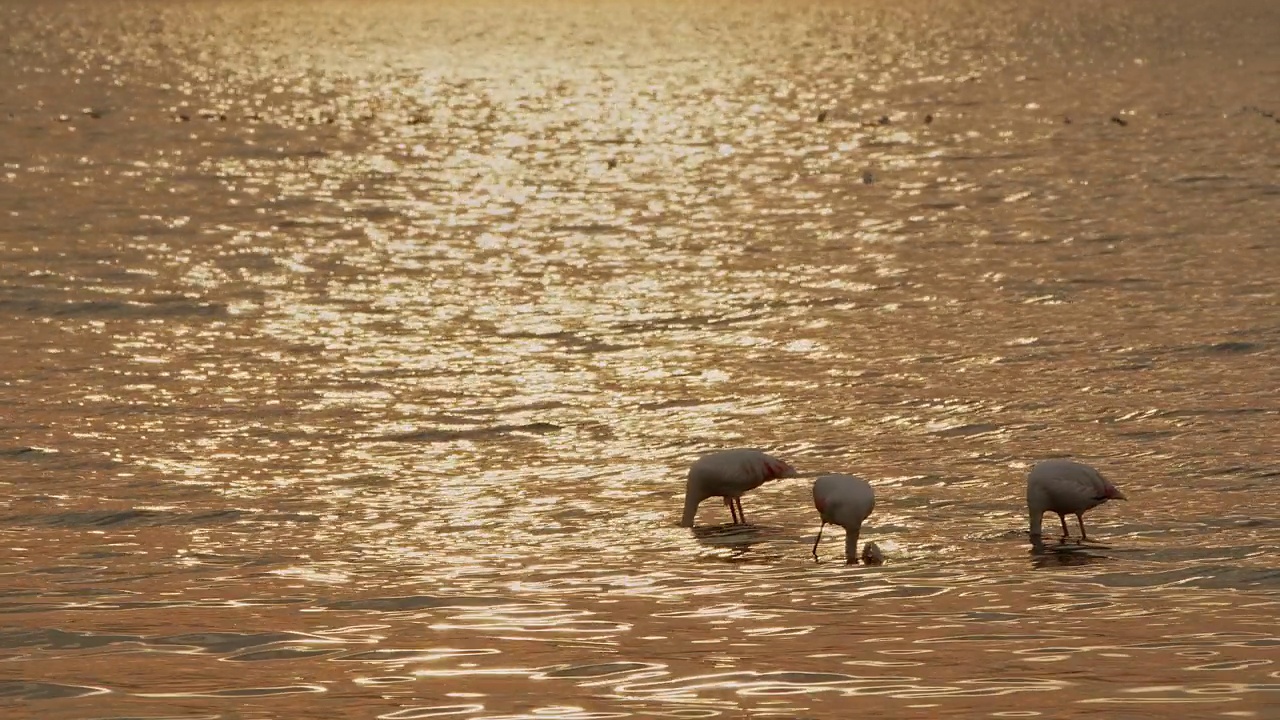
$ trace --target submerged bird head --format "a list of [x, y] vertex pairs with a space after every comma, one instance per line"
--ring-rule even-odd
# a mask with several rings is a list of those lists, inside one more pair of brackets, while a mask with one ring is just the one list
[[884, 561], [884, 556], [882, 551], [876, 543], [872, 542], [867, 542], [864, 546], [861, 558], [864, 563], [870, 565], [881, 565]]

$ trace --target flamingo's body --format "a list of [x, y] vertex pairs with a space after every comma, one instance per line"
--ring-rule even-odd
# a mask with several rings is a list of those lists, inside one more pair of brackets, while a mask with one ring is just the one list
[[1030, 517], [1030, 533], [1033, 544], [1041, 545], [1042, 516], [1045, 511], [1055, 512], [1061, 520], [1064, 540], [1069, 537], [1065, 516], [1070, 513], [1076, 516], [1081, 532], [1081, 540], [1087, 540], [1082, 516], [1087, 511], [1111, 499], [1126, 500], [1126, 496], [1111, 483], [1096, 469], [1082, 463], [1064, 459], [1051, 459], [1036, 463], [1028, 475], [1027, 484], [1027, 500]]
[[814, 504], [820, 515], [822, 522], [813, 550], [815, 561], [822, 531], [828, 523], [840, 525], [846, 530], [845, 554], [847, 563], [855, 564], [858, 558], [857, 545], [862, 524], [873, 511], [875, 504], [874, 491], [868, 482], [855, 476], [844, 474], [827, 474], [817, 478], [813, 487]]
[[692, 528], [698, 505], [709, 497], [723, 497], [726, 505], [730, 508], [734, 523], [746, 523], [741, 504], [741, 495], [770, 480], [796, 476], [796, 470], [787, 463], [761, 451], [753, 449], [732, 449], [709, 454], [698, 459], [690, 468], [687, 478], [684, 510], [680, 526]]

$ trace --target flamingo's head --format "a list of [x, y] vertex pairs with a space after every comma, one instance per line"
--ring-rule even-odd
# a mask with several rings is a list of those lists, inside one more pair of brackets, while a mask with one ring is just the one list
[[789, 464], [775, 458], [769, 458], [766, 462], [766, 468], [771, 479], [788, 478], [797, 477], [797, 471]]
[[1105, 482], [1104, 497], [1109, 500], [1127, 500], [1127, 497], [1117, 488], [1109, 482]]

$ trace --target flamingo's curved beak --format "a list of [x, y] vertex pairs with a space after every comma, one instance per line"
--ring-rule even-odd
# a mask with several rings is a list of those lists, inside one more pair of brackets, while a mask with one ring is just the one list
[[1121, 492], [1118, 488], [1113, 490], [1109, 497], [1110, 499], [1123, 500], [1127, 500], [1127, 498], [1122, 491]]

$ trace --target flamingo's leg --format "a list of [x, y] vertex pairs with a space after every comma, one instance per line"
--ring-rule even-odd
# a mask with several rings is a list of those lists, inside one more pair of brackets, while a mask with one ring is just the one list
[[732, 524], [736, 525], [739, 524], [739, 520], [736, 508], [731, 497], [725, 497], [724, 500], [725, 505], [730, 509], [732, 517]]

